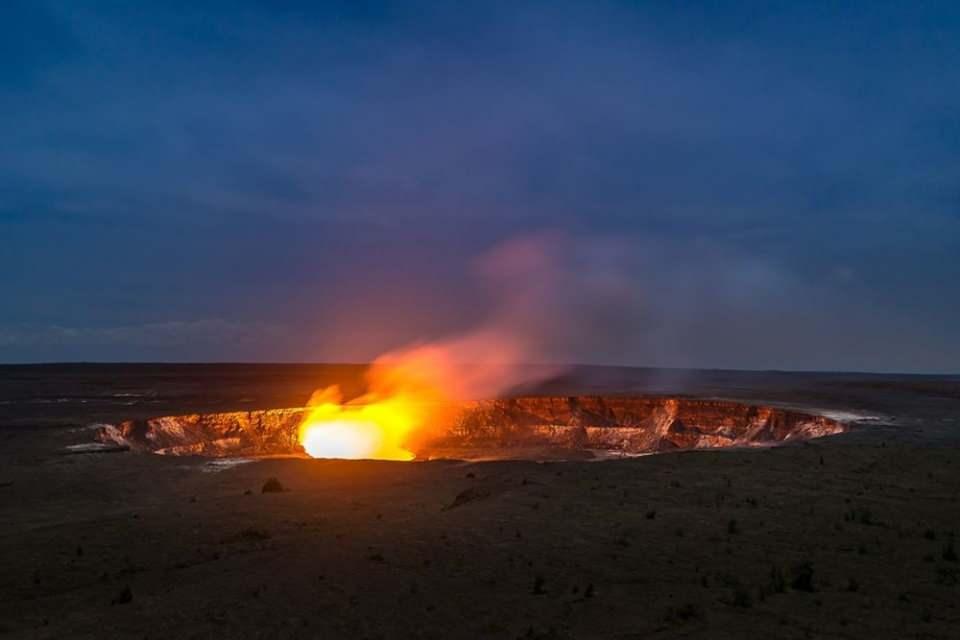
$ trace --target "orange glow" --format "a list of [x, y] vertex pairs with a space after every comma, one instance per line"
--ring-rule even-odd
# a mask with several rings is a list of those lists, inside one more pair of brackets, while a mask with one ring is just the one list
[[369, 392], [347, 404], [341, 402], [339, 389], [334, 386], [315, 392], [309, 403], [311, 410], [300, 426], [299, 442], [310, 456], [320, 458], [411, 460], [416, 456], [408, 447], [416, 434], [425, 431], [431, 419], [440, 418], [440, 408], [449, 395], [441, 389], [446, 368], [431, 350], [425, 348], [396, 356], [385, 356], [376, 362], [368, 373]]
[[343, 405], [331, 402], [325, 402], [312, 408], [300, 428], [299, 441], [309, 455], [316, 458], [411, 460], [415, 455], [402, 446], [416, 423], [417, 413], [397, 398], [363, 405]]
[[[480, 333], [451, 342], [425, 345], [384, 355], [373, 364], [367, 375], [369, 392], [356, 399], [343, 404], [337, 386], [316, 391], [308, 404], [312, 408], [299, 427], [299, 442], [310, 456], [320, 458], [410, 460], [415, 457], [413, 449], [440, 429], [448, 416], [445, 412], [455, 401], [496, 395], [501, 385], [512, 380], [515, 344], [499, 335]], [[490, 354], [497, 354], [498, 359], [490, 362]]]

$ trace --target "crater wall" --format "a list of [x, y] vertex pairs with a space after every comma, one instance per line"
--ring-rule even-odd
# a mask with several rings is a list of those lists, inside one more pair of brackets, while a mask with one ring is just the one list
[[[633, 454], [680, 449], [766, 445], [838, 434], [846, 429], [843, 423], [822, 416], [778, 408], [718, 400], [678, 397], [644, 396], [547, 396], [467, 402], [444, 411], [445, 422], [428, 430], [434, 436], [409, 445], [418, 457], [428, 457], [439, 451], [479, 452], [525, 447], [554, 447], [569, 450], [600, 450]], [[298, 429], [308, 410], [302, 407], [265, 410], [158, 417], [102, 426], [97, 432], [98, 441], [125, 445], [132, 449], [166, 455], [242, 456], [303, 454], [297, 441]]]

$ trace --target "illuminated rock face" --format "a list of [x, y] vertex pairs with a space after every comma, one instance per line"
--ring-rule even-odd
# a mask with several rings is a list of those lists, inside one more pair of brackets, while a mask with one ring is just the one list
[[113, 442], [129, 445], [131, 449], [167, 455], [198, 455], [220, 457], [224, 456], [286, 454], [302, 452], [297, 443], [298, 428], [307, 411], [303, 408], [266, 410], [159, 417], [141, 421], [128, 421], [115, 426], [107, 425], [98, 430], [96, 438], [102, 442]]
[[[627, 453], [641, 453], [680, 449], [762, 445], [827, 436], [845, 431], [844, 424], [824, 417], [789, 410], [725, 401], [670, 397], [582, 396], [578, 397], [535, 397], [469, 402], [454, 408], [448, 423], [429, 430], [435, 435], [413, 447], [419, 457], [429, 457], [432, 451], [455, 449], [461, 451], [505, 450], [514, 447], [555, 447], [570, 450], [599, 450]], [[298, 441], [298, 428], [307, 411], [304, 407], [255, 411], [161, 417], [100, 428], [96, 434], [99, 441], [128, 445], [131, 449], [169, 455], [240, 456], [303, 454]]]
[[685, 398], [647, 397], [590, 396], [569, 398], [543, 397], [481, 402], [468, 404], [443, 441], [450, 444], [505, 446], [521, 444], [553, 444], [576, 448], [598, 449], [637, 453], [667, 450], [770, 444], [795, 439], [808, 439], [841, 433], [845, 425], [828, 418], [775, 408], [726, 401]]

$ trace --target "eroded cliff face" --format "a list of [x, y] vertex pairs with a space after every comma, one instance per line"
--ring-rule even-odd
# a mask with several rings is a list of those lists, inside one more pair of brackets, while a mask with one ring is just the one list
[[302, 452], [297, 441], [299, 425], [308, 411], [303, 408], [280, 409], [158, 417], [145, 420], [123, 422], [118, 425], [105, 425], [97, 431], [97, 439], [102, 442], [127, 445], [133, 450], [150, 452], [166, 455], [196, 455], [211, 456], [266, 455]]
[[[761, 445], [832, 435], [846, 430], [842, 423], [825, 417], [764, 406], [756, 406], [727, 401], [674, 397], [581, 396], [577, 397], [529, 397], [469, 402], [455, 407], [448, 422], [430, 430], [435, 436], [411, 446], [419, 458], [450, 450], [468, 453], [524, 447], [554, 447], [569, 450], [596, 450], [634, 454], [679, 449]], [[101, 442], [122, 444], [136, 450], [168, 455], [254, 456], [304, 453], [297, 441], [299, 426], [308, 411], [302, 407], [269, 410], [161, 417], [100, 427], [96, 438]]]

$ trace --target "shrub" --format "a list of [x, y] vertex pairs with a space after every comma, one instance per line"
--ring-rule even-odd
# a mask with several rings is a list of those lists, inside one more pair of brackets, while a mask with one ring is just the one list
[[779, 567], [773, 566], [770, 573], [770, 588], [772, 593], [784, 593], [786, 590], [786, 582], [782, 571]]
[[686, 603], [679, 606], [669, 608], [665, 617], [668, 622], [684, 622], [702, 619], [704, 616], [703, 612], [699, 606], [693, 603]]
[[813, 592], [815, 591], [814, 581], [813, 577], [814, 573], [812, 564], [809, 562], [803, 562], [794, 566], [792, 574], [791, 588], [796, 591]]
[[739, 587], [734, 590], [733, 599], [733, 605], [742, 608], [748, 608], [752, 606], [752, 598], [749, 591], [743, 587]]
[[955, 548], [954, 543], [954, 539], [951, 537], [946, 544], [943, 549], [942, 554], [943, 559], [949, 562], [958, 562], [958, 557]]

